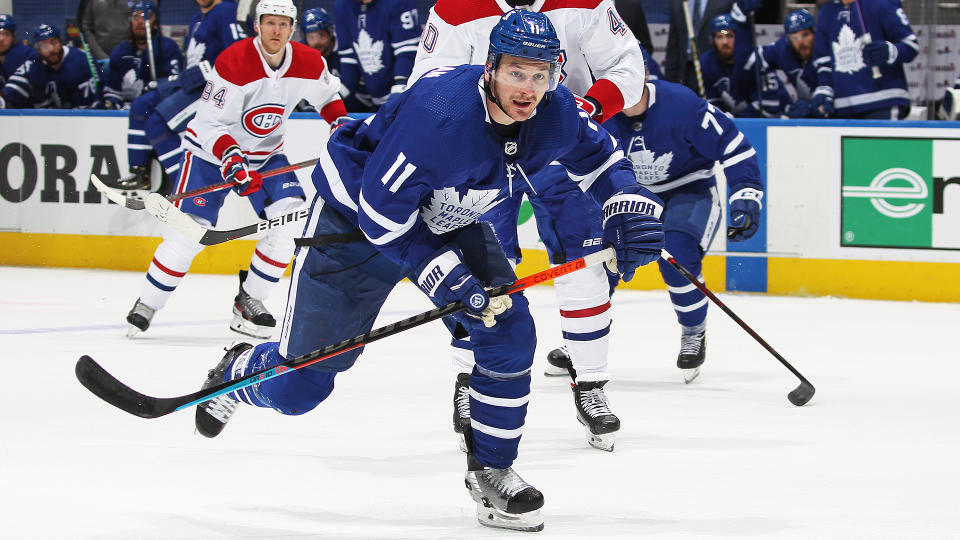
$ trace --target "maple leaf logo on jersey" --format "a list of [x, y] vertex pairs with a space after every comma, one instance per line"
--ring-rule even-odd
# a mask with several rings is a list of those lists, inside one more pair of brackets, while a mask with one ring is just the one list
[[862, 45], [862, 37], [857, 37], [848, 25], [844, 24], [839, 33], [837, 41], [832, 44], [835, 65], [834, 70], [837, 72], [851, 74], [856, 72], [866, 67], [861, 53]]
[[654, 152], [645, 148], [643, 136], [636, 136], [631, 141], [629, 148], [628, 158], [631, 160], [638, 183], [647, 185], [662, 182], [669, 178], [668, 172], [673, 158], [673, 152], [668, 152], [658, 157]]
[[195, 65], [202, 61], [206, 50], [206, 44], [197, 41], [193, 39], [190, 40], [186, 53], [186, 65], [191, 66]]
[[421, 208], [420, 215], [433, 234], [440, 234], [460, 228], [474, 222], [480, 216], [504, 200], [498, 197], [501, 189], [478, 190], [468, 189], [462, 197], [454, 187], [448, 187], [441, 190], [435, 190], [428, 204]]
[[358, 39], [354, 44], [354, 48], [360, 64], [366, 74], [373, 74], [384, 68], [382, 57], [384, 45], [383, 41], [373, 41], [366, 30], [362, 29], [358, 35]]

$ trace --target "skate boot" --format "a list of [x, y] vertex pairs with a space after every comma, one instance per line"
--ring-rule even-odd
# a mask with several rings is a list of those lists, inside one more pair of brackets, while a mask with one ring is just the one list
[[473, 500], [477, 502], [477, 517], [480, 524], [488, 527], [510, 529], [524, 531], [541, 531], [545, 527], [540, 513], [544, 500], [542, 493], [524, 481], [512, 468], [500, 469], [485, 468], [474, 461], [471, 454], [468, 459], [469, 466], [465, 476], [465, 484]]
[[[206, 437], [211, 438], [218, 436], [235, 411], [239, 402], [228, 395], [224, 394], [199, 404], [196, 409], [195, 422], [197, 432]], [[201, 390], [209, 388], [224, 382], [226, 371], [237, 356], [253, 348], [250, 343], [241, 342], [232, 346], [214, 368], [209, 370]]]
[[234, 317], [230, 324], [230, 328], [239, 333], [253, 337], [266, 339], [270, 338], [276, 326], [276, 321], [261, 301], [251, 297], [244, 290], [242, 284], [246, 279], [247, 271], [240, 271], [240, 286], [233, 308]]
[[572, 385], [577, 413], [577, 419], [586, 429], [587, 440], [590, 445], [601, 450], [613, 452], [615, 434], [620, 428], [620, 420], [611, 411], [603, 387], [608, 380], [590, 381], [580, 380]]
[[544, 376], [571, 376], [572, 364], [571, 358], [565, 346], [552, 350], [547, 357], [548, 364], [544, 372]]
[[122, 177], [110, 186], [125, 191], [149, 191], [151, 187], [151, 181], [149, 168], [142, 166], [134, 166], [130, 168], [130, 174]]
[[681, 369], [685, 383], [690, 384], [699, 374], [699, 366], [702, 365], [705, 359], [705, 331], [694, 334], [683, 334], [681, 337], [681, 346], [677, 361], [677, 367]]
[[156, 310], [141, 302], [139, 297], [125, 319], [131, 325], [127, 332], [127, 337], [133, 337], [142, 332], [146, 331], [149, 327]]
[[464, 452], [468, 451], [466, 438], [467, 432], [471, 429], [470, 416], [469, 391], [470, 373], [459, 373], [455, 382], [455, 390], [453, 400], [454, 409], [453, 414], [453, 424], [454, 430], [458, 437], [460, 450]]

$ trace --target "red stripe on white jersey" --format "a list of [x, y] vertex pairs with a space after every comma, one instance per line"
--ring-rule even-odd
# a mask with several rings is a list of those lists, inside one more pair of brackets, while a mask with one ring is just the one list
[[[191, 152], [187, 151], [185, 154], [182, 168], [180, 172], [180, 176], [174, 193], [177, 194], [184, 193], [191, 168], [193, 156]], [[180, 208], [183, 198], [174, 202], [175, 207]]]
[[590, 317], [604, 313], [610, 308], [610, 303], [607, 302], [599, 306], [576, 310], [560, 310], [561, 317], [570, 318], [583, 318]]

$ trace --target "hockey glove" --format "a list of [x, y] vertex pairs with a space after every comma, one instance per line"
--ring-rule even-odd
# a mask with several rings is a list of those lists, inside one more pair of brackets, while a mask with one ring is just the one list
[[223, 155], [221, 163], [221, 169], [224, 180], [231, 181], [236, 184], [235, 190], [242, 196], [248, 196], [262, 188], [262, 177], [259, 172], [249, 170], [249, 166], [246, 159], [238, 148], [234, 146], [226, 151]]
[[811, 116], [812, 108], [810, 101], [798, 100], [788, 105], [786, 111], [788, 118], [805, 118]]
[[660, 217], [663, 207], [662, 201], [646, 189], [638, 185], [626, 187], [609, 198], [603, 205], [604, 244], [612, 244], [617, 253], [616, 268], [611, 270], [622, 275], [622, 279], [626, 282], [631, 280], [637, 268], [658, 259], [664, 246], [664, 233]]
[[751, 238], [757, 231], [759, 224], [763, 193], [762, 191], [751, 187], [745, 187], [734, 193], [729, 199], [730, 207], [729, 213], [730, 221], [727, 232], [727, 240], [742, 241]]
[[864, 62], [869, 66], [879, 66], [885, 64], [893, 64], [896, 60], [898, 56], [897, 48], [891, 43], [886, 41], [870, 42], [864, 46], [862, 53]]
[[588, 113], [591, 118], [598, 122], [601, 117], [602, 119], [602, 111], [601, 106], [598, 101], [591, 97], [582, 97], [574, 95], [575, 100], [581, 109]]
[[176, 77], [180, 84], [180, 88], [187, 93], [197, 90], [207, 82], [201, 69], [197, 64], [188, 68]]
[[733, 5], [730, 15], [735, 21], [742, 24], [746, 22], [750, 15], [761, 7], [762, 7], [762, 0], [736, 0]]
[[[495, 297], [495, 302], [490, 299], [479, 281], [464, 264], [460, 255], [454, 249], [444, 248], [434, 253], [418, 266], [415, 272], [418, 286], [440, 307], [453, 302], [461, 302], [465, 307], [466, 315], [483, 321], [485, 327], [492, 327], [496, 322], [495, 317], [512, 307], [512, 300], [507, 297]], [[469, 320], [462, 318], [462, 312], [454, 315], [467, 329], [474, 325]]]
[[833, 96], [833, 88], [820, 86], [815, 90], [811, 103], [813, 111], [814, 117], [823, 118], [828, 118], [834, 113]]

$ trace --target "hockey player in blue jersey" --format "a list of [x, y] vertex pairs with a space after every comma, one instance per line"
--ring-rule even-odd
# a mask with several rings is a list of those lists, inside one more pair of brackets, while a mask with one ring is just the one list
[[[316, 50], [320, 51], [327, 63], [327, 67], [331, 74], [340, 77], [340, 65], [339, 54], [336, 48], [336, 35], [332, 17], [325, 9], [319, 7], [310, 9], [304, 12], [300, 27], [303, 34], [303, 43]], [[297, 106], [297, 111], [306, 112], [313, 112], [315, 109], [304, 101]], [[358, 110], [363, 107], [357, 107], [355, 103], [345, 99], [347, 110]]]
[[[408, 276], [438, 305], [461, 301], [467, 310], [444, 320], [455, 335], [471, 336], [476, 363], [470, 378], [471, 424], [466, 482], [482, 525], [527, 530], [541, 530], [543, 495], [513, 471], [530, 395], [530, 374], [537, 337], [524, 294], [488, 298], [484, 287], [513, 282], [516, 278], [489, 225], [474, 220], [518, 191], [550, 189], [538, 183], [536, 173], [556, 161], [580, 179], [580, 188], [603, 206], [604, 242], [617, 247], [617, 270], [629, 281], [637, 268], [658, 258], [663, 244], [659, 199], [638, 183], [616, 142], [578, 107], [572, 93], [558, 85], [560, 45], [550, 21], [541, 13], [514, 10], [506, 13], [491, 32], [487, 65], [439, 68], [431, 71], [369, 119], [349, 121], [334, 132], [312, 174], [317, 191], [304, 233], [311, 246], [298, 248], [280, 342], [235, 345], [209, 373], [205, 388], [370, 330], [387, 295], [399, 281]], [[240, 401], [290, 415], [308, 412], [331, 395], [336, 374], [351, 367], [361, 352], [356, 350], [198, 405], [196, 419], [197, 432], [212, 438], [220, 433]]]
[[28, 60], [37, 60], [38, 56], [35, 49], [20, 42], [17, 38], [17, 26], [13, 16], [6, 14], [0, 14], [0, 87], [6, 84], [6, 82], [22, 64]]
[[[783, 113], [790, 118], [801, 118], [813, 116], [813, 109], [811, 103], [813, 92], [817, 85], [817, 74], [812, 59], [814, 43], [814, 18], [806, 9], [797, 9], [788, 14], [784, 24], [784, 34], [772, 44], [758, 48], [761, 60], [761, 68], [766, 76], [783, 71], [797, 98], [788, 104]], [[748, 70], [753, 68], [754, 54], [744, 67]]]
[[81, 50], [62, 44], [60, 32], [54, 25], [40, 24], [33, 33], [33, 41], [39, 55], [39, 59], [25, 61], [10, 77], [3, 88], [0, 106], [8, 108], [98, 108], [102, 105], [98, 88], [86, 56]]
[[[334, 15], [338, 36], [338, 48], [341, 64], [341, 80], [348, 94], [343, 97], [356, 99], [375, 110], [384, 104], [390, 97], [403, 91], [413, 67], [421, 30], [414, 0], [335, 0]], [[361, 93], [361, 80], [364, 89]]]
[[[156, 155], [168, 179], [176, 178], [179, 172], [181, 153], [181, 135], [196, 111], [196, 103], [206, 82], [201, 67], [202, 62], [211, 67], [220, 53], [234, 42], [247, 37], [242, 26], [236, 22], [237, 4], [227, 0], [196, 0], [199, 10], [190, 20], [185, 50], [186, 68], [179, 76], [159, 85], [156, 90], [145, 93], [131, 103], [128, 127], [128, 162], [130, 174], [109, 185], [126, 190], [145, 190], [150, 188], [149, 165], [151, 156]], [[159, 191], [165, 191], [173, 186], [167, 182]]]
[[[183, 68], [183, 56], [173, 40], [161, 35], [157, 15], [156, 5], [148, 0], [141, 0], [134, 4], [131, 11], [131, 34], [129, 39], [120, 43], [111, 53], [104, 95], [104, 101], [107, 108], [128, 108], [131, 102], [145, 91], [156, 87], [156, 83], [181, 72]], [[147, 43], [147, 24], [150, 26], [151, 45]]]
[[819, 116], [826, 117], [870, 119], [904, 119], [911, 108], [903, 64], [913, 61], [919, 51], [918, 42], [899, 0], [835, 0], [822, 6], [819, 10], [814, 50], [814, 62], [817, 69], [818, 83], [811, 105]]
[[[702, 261], [722, 221], [723, 201], [717, 191], [715, 167], [722, 167], [727, 182], [730, 202], [728, 238], [736, 242], [752, 237], [758, 229], [764, 191], [755, 150], [728, 117], [683, 85], [658, 80], [648, 82], [642, 100], [605, 123], [604, 127], [619, 140], [632, 163], [637, 182], [662, 198], [666, 248], [680, 264], [702, 280]], [[681, 343], [677, 363], [688, 383], [696, 377], [705, 358], [707, 298], [667, 262], [659, 260], [660, 268], [681, 328]]]

